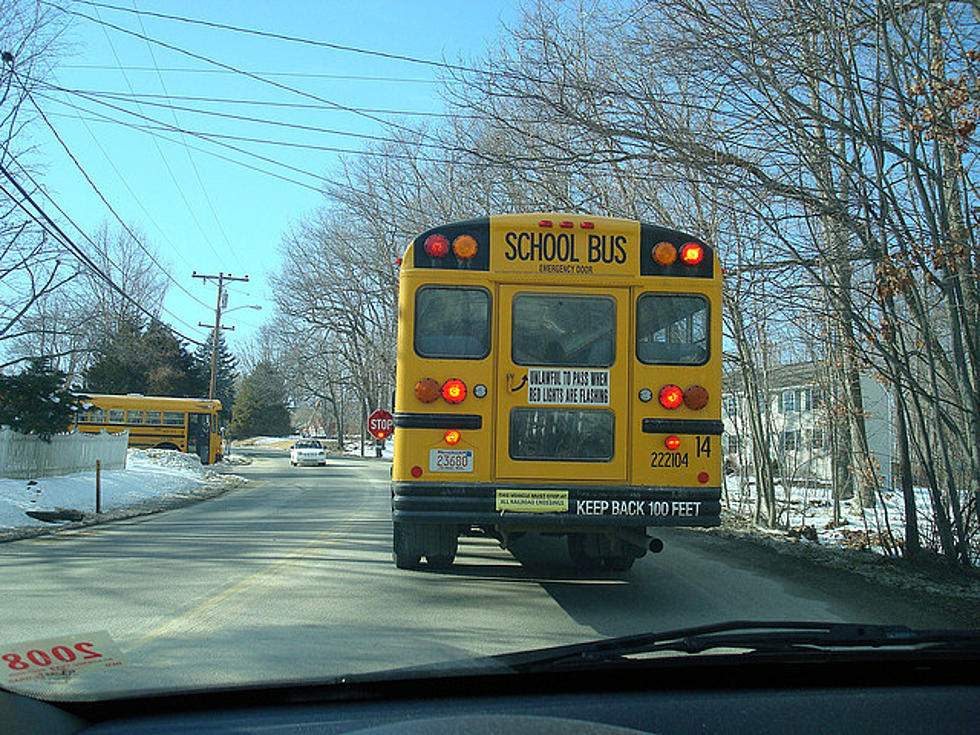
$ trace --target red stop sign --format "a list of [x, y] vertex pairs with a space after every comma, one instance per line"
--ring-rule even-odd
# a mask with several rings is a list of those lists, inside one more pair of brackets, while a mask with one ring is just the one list
[[378, 439], [383, 439], [391, 436], [393, 429], [393, 417], [391, 413], [382, 409], [373, 412], [368, 419], [368, 432]]

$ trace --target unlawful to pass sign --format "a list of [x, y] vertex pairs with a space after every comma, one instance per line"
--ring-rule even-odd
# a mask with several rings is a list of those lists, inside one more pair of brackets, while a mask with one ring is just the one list
[[610, 376], [608, 370], [586, 369], [530, 369], [528, 375], [528, 404], [555, 404], [601, 406], [609, 405], [609, 388]]
[[378, 439], [383, 439], [391, 436], [393, 429], [393, 415], [386, 410], [380, 409], [373, 412], [368, 419], [368, 427], [369, 433]]

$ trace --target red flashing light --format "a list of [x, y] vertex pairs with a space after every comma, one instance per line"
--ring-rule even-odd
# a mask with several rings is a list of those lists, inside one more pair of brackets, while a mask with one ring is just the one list
[[416, 465], [411, 468], [410, 472], [413, 478], [418, 478], [422, 476], [423, 471], [421, 467]]
[[665, 446], [668, 450], [673, 451], [677, 450], [680, 446], [681, 442], [680, 437], [673, 435], [667, 437], [664, 441]]
[[697, 265], [702, 261], [704, 254], [702, 246], [696, 243], [690, 242], [682, 246], [680, 255], [682, 262], [688, 265]]
[[446, 432], [444, 436], [444, 441], [449, 445], [454, 445], [458, 444], [461, 439], [461, 434], [458, 430], [452, 429]]
[[440, 234], [433, 234], [426, 238], [424, 245], [425, 252], [432, 257], [437, 258], [442, 258], [448, 254], [450, 247], [449, 240], [444, 236]]
[[662, 388], [659, 394], [659, 401], [664, 408], [671, 409], [677, 409], [683, 402], [683, 392], [678, 385], [668, 384]]
[[699, 483], [704, 484], [708, 483], [710, 478], [708, 472], [700, 472], [697, 477]]
[[553, 227], [553, 221], [549, 220], [542, 220], [540, 221], [539, 222], [539, 226], [542, 227]]
[[466, 385], [462, 380], [454, 378], [446, 381], [442, 387], [442, 396], [448, 403], [455, 404], [461, 403], [465, 399], [467, 391]]

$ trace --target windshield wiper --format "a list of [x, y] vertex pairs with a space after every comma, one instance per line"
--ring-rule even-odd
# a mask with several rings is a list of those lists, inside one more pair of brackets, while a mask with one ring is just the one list
[[715, 649], [735, 649], [739, 652], [758, 653], [876, 648], [957, 649], [980, 649], [980, 631], [960, 630], [917, 630], [902, 626], [891, 626], [838, 623], [767, 621], [732, 621], [663, 632], [654, 632], [604, 639], [583, 643], [491, 656], [494, 661], [518, 672], [539, 671], [625, 661], [629, 656], [667, 651], [695, 654]]

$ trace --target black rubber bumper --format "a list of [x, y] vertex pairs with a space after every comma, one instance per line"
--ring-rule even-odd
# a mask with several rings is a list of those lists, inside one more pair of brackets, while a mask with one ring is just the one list
[[[493, 525], [512, 528], [561, 529], [617, 526], [645, 527], [656, 526], [687, 526], [708, 527], [720, 525], [720, 487], [579, 486], [482, 484], [397, 482], [392, 484], [392, 516], [395, 521], [435, 524], [454, 524], [478, 526]], [[512, 498], [515, 492], [531, 498], [538, 494], [547, 508], [544, 512], [510, 509], [507, 500], [501, 501], [501, 493]], [[566, 507], [560, 511], [553, 507], [563, 500]]]

